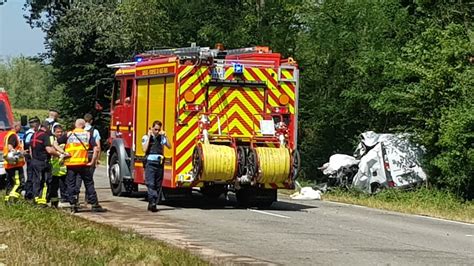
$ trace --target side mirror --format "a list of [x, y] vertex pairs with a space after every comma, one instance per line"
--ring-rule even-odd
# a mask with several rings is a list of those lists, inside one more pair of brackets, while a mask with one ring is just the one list
[[27, 126], [28, 122], [28, 119], [26, 115], [22, 115], [20, 121], [21, 119], [21, 124], [23, 127]]

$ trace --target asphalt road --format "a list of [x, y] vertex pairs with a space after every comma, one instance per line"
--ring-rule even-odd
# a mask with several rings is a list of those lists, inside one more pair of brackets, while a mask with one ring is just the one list
[[112, 197], [105, 174], [105, 168], [99, 168], [96, 173], [96, 185], [102, 205], [109, 208], [109, 212], [104, 214], [83, 213], [79, 214], [90, 219], [127, 228], [131, 228], [139, 232], [191, 250], [218, 264], [273, 264], [294, 265], [337, 264], [364, 265], [381, 264], [404, 265], [438, 265], [455, 264], [474, 265], [474, 225], [428, 218], [322, 201], [294, 201], [284, 198], [267, 210], [239, 209], [235, 207], [235, 200], [231, 194], [228, 201], [223, 198], [214, 203], [196, 194], [191, 203], [171, 206], [167, 205], [159, 206], [160, 212], [153, 214], [145, 211], [147, 204], [143, 199], [143, 193], [131, 198]]

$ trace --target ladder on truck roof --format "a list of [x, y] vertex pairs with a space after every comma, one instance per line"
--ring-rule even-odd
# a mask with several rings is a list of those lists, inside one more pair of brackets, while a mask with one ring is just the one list
[[166, 49], [150, 50], [143, 53], [142, 55], [174, 55], [182, 57], [193, 56], [210, 56], [214, 57], [219, 54], [226, 55], [249, 54], [250, 53], [269, 53], [270, 51], [268, 47], [262, 46], [249, 47], [243, 48], [224, 50], [215, 49], [211, 49], [208, 47], [192, 46], [190, 47], [174, 48]]

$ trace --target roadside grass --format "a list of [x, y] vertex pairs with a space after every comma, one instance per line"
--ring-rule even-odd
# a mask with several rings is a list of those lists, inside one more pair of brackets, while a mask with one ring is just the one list
[[464, 202], [453, 194], [448, 192], [423, 187], [415, 190], [405, 191], [394, 189], [387, 189], [375, 195], [368, 195], [359, 191], [338, 189], [328, 192], [323, 195], [323, 199], [326, 200], [352, 204], [393, 211], [404, 213], [415, 214], [465, 222], [474, 223], [474, 202]]
[[66, 213], [62, 211], [50, 209], [41, 209], [26, 203], [19, 203], [12, 206], [7, 206], [2, 202], [0, 206], [0, 264], [30, 265], [35, 264], [44, 265], [48, 264], [87, 265], [119, 264], [140, 265], [209, 265], [206, 262], [184, 250], [169, 246], [159, 241], [146, 238], [130, 231], [121, 231], [111, 226], [98, 224]]
[[48, 117], [48, 110], [34, 109], [25, 109], [13, 108], [13, 113], [15, 120], [17, 120], [19, 121], [22, 115], [25, 115], [29, 118], [36, 116], [41, 120], [43, 120]]

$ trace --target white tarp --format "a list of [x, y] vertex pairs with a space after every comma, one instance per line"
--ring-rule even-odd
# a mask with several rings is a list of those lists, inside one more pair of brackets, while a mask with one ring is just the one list
[[356, 160], [353, 156], [342, 154], [335, 154], [330, 157], [330, 158], [328, 163], [325, 163], [322, 167], [318, 168], [323, 171], [323, 174], [328, 175], [332, 175], [336, 174], [338, 170], [344, 167], [348, 168], [349, 167], [351, 166], [359, 163], [359, 160]]

